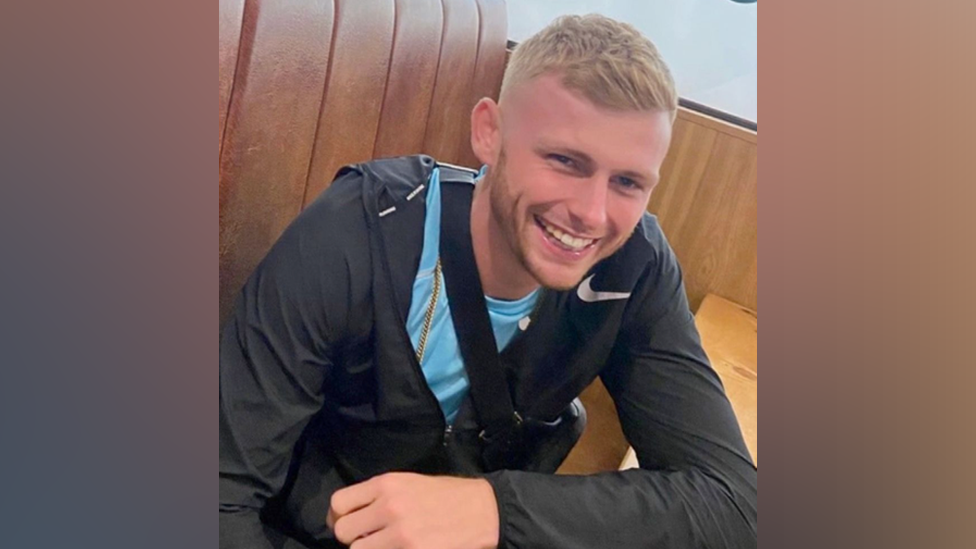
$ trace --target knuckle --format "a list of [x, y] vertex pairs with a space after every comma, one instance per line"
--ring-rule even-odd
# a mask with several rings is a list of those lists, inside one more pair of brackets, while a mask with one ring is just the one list
[[389, 498], [386, 503], [387, 507], [387, 511], [392, 519], [403, 519], [407, 513], [408, 507], [401, 498]]
[[379, 489], [384, 492], [393, 489], [396, 484], [397, 478], [395, 474], [385, 474], [376, 478], [376, 484]]
[[405, 528], [401, 526], [393, 527], [393, 538], [395, 541], [396, 546], [402, 549], [406, 549], [411, 546], [413, 542], [411, 537]]
[[391, 521], [396, 518], [397, 514], [396, 512], [395, 503], [390, 499], [385, 499], [377, 503], [379, 509], [383, 516], [387, 518], [388, 521]]

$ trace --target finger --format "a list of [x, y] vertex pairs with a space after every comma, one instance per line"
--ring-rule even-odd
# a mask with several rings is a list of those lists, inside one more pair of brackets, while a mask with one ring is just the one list
[[357, 540], [350, 544], [349, 549], [399, 549], [400, 545], [390, 529], [383, 529], [379, 531]]
[[336, 539], [343, 543], [350, 544], [360, 538], [366, 537], [386, 527], [386, 520], [384, 516], [379, 510], [377, 505], [369, 505], [339, 518], [334, 524], [334, 532]]
[[346, 515], [364, 507], [375, 501], [379, 492], [374, 482], [371, 480], [336, 491], [333, 495], [330, 502], [330, 508], [327, 517], [327, 524], [330, 528], [334, 527], [336, 521]]

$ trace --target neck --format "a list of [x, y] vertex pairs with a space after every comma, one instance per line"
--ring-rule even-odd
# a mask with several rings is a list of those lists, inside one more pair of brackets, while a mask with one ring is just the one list
[[471, 211], [471, 231], [473, 248], [483, 290], [489, 297], [505, 300], [516, 300], [524, 297], [539, 287], [539, 283], [535, 279], [525, 268], [511, 249], [497, 220], [492, 212], [487, 185], [479, 185], [474, 194]]

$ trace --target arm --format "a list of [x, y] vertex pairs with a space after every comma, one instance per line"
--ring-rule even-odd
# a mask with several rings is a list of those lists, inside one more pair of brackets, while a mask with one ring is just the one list
[[642, 469], [582, 477], [554, 477], [518, 472], [501, 472], [489, 477], [499, 502], [503, 547], [552, 547], [757, 548], [757, 471], [748, 454], [728, 399], [702, 348], [687, 302], [679, 268], [668, 248], [650, 276], [644, 283], [644, 295], [614, 350], [613, 356], [602, 376], [615, 401], [626, 436], [637, 452]]
[[298, 218], [281, 237], [247, 282], [238, 300], [234, 314], [224, 327], [220, 344], [219, 371], [219, 547], [240, 549], [303, 546], [262, 524], [258, 516], [268, 501], [282, 491], [298, 440], [313, 416], [324, 406], [323, 385], [330, 366], [330, 343], [343, 328], [330, 319], [344, 319], [350, 291], [348, 268], [330, 226], [341, 221], [338, 211], [345, 203], [346, 211], [362, 211], [352, 201], [319, 201]]

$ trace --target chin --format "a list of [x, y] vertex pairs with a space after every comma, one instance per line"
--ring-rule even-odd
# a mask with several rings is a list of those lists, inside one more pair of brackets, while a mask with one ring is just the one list
[[574, 289], [580, 282], [582, 278], [570, 280], [564, 279], [555, 280], [549, 279], [543, 279], [539, 280], [540, 286], [541, 286], [549, 290], [560, 291], [569, 291]]
[[552, 265], [541, 266], [537, 264], [530, 264], [528, 270], [541, 286], [547, 289], [558, 291], [566, 291], [574, 289], [581, 281], [587, 270], [581, 272], [577, 269], [568, 268], [564, 266]]

